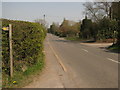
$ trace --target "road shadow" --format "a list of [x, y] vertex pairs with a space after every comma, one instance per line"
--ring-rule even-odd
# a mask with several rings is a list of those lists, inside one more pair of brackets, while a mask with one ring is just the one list
[[[99, 48], [106, 52], [113, 53], [115, 53], [120, 54], [120, 50], [111, 50], [108, 48], [112, 45], [108, 46], [104, 46], [100, 47]], [[93, 40], [88, 40], [84, 41], [80, 41], [83, 43], [95, 43], [97, 41]]]
[[101, 49], [106, 52], [113, 53], [115, 53], [120, 54], [120, 50], [111, 50], [110, 51], [109, 46], [105, 47], [98, 47]]
[[86, 43], [95, 43], [97, 41], [91, 40], [84, 40], [86, 41], [81, 41], [79, 42]]
[[[60, 42], [73, 43], [82, 43], [80, 42], [85, 43], [95, 43], [95, 41], [93, 40], [82, 41], [78, 41], [66, 40], [62, 39], [64, 40], [53, 40], [51, 41]], [[104, 51], [104, 52], [115, 53], [119, 54], [120, 52], [120, 50], [110, 50], [109, 48], [110, 46], [105, 47], [107, 46], [98, 47]]]

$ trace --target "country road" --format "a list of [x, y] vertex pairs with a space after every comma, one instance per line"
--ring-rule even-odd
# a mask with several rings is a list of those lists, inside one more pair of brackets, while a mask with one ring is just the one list
[[118, 54], [116, 53], [109, 52], [103, 48], [102, 47], [98, 47], [81, 44], [80, 42], [72, 42], [58, 37], [51, 34], [48, 34], [46, 39], [45, 44], [46, 62], [49, 63], [47, 70], [44, 75], [40, 76], [40, 79], [37, 78], [38, 81], [36, 81], [25, 87], [36, 87], [34, 88], [40, 87], [57, 88], [55, 87], [66, 88], [118, 88]]

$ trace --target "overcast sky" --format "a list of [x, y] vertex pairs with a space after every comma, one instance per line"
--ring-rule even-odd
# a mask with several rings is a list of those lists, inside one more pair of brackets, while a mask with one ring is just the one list
[[63, 18], [70, 19], [68, 20], [78, 21], [82, 19], [83, 17], [84, 19], [83, 13], [84, 9], [83, 2], [3, 2], [2, 5], [2, 17], [5, 18], [18, 20], [22, 20], [33, 21], [38, 18], [43, 19], [43, 15], [45, 14], [46, 16], [46, 20], [50, 25], [53, 22], [57, 22], [61, 23], [63, 20]]

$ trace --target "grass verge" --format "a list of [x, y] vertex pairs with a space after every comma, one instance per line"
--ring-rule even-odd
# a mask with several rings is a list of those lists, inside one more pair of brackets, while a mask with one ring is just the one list
[[81, 40], [80, 39], [79, 37], [65, 37], [66, 40], [77, 41]]
[[111, 51], [111, 52], [120, 53], [120, 46], [115, 44], [113, 44], [113, 45], [108, 47], [107, 49]]
[[42, 53], [38, 59], [38, 62], [32, 66], [31, 67], [27, 67], [29, 68], [24, 72], [19, 72], [21, 71], [17, 72], [19, 71], [15, 72], [14, 73], [14, 77], [13, 78], [9, 78], [11, 77], [9, 76], [4, 73], [3, 74], [3, 83], [2, 81], [3, 85], [2, 83], [2, 88], [20, 88], [27, 85], [28, 83], [32, 82], [33, 79], [35, 75], [36, 75], [41, 72], [42, 72], [43, 69], [45, 65], [45, 55]]

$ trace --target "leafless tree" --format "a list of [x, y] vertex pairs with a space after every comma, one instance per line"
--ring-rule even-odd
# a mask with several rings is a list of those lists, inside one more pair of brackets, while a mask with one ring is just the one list
[[83, 5], [85, 6], [85, 11], [87, 15], [88, 16], [94, 21], [98, 21], [104, 17], [104, 16], [109, 17], [110, 15], [110, 11], [111, 3], [109, 2], [87, 2]]

